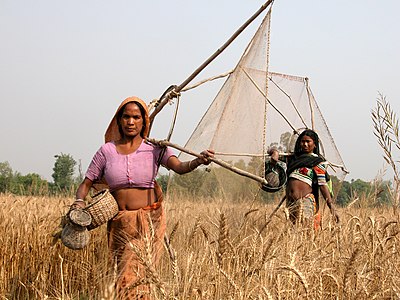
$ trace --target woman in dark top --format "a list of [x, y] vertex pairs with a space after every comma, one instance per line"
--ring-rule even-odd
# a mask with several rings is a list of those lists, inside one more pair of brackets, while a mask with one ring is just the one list
[[[305, 223], [311, 223], [317, 230], [321, 225], [321, 217], [319, 209], [319, 192], [320, 190], [336, 222], [339, 222], [339, 216], [333, 204], [330, 191], [328, 185], [329, 176], [326, 170], [328, 164], [320, 153], [319, 146], [319, 138], [316, 132], [310, 129], [306, 129], [299, 135], [295, 145], [294, 154], [288, 158], [287, 169], [287, 175], [288, 179], [286, 187], [286, 205], [289, 211], [289, 217], [294, 225], [298, 222]], [[279, 155], [277, 149], [271, 149], [269, 152], [272, 161], [276, 163], [279, 159]]]

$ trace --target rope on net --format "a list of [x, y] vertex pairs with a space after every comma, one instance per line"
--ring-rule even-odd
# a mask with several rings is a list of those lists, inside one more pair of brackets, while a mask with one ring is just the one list
[[225, 77], [231, 74], [235, 70], [230, 70], [229, 72], [223, 73], [219, 75], [214, 76], [200, 81], [192, 85], [186, 87], [182, 89], [182, 92], [190, 90], [199, 86], [205, 83], [221, 78]]
[[297, 130], [284, 114], [273, 104], [267, 96], [257, 84], [254, 80], [248, 73], [244, 68], [241, 68], [246, 75], [253, 84], [257, 89], [264, 97], [268, 102], [282, 117], [292, 129], [295, 133], [298, 133]]
[[304, 126], [307, 127], [307, 125], [304, 120], [297, 107], [293, 101], [290, 95], [285, 92], [272, 78], [272, 75], [269, 79], [282, 93], [288, 97], [297, 114], [301, 120]]
[[[266, 157], [266, 142], [267, 120], [267, 114], [268, 102], [264, 100], [264, 108], [263, 129], [262, 154], [263, 162], [262, 167], [262, 171], [263, 177], [265, 177], [266, 165], [265, 167]], [[267, 39], [266, 63], [265, 84], [266, 91], [265, 95], [265, 99], [269, 100], [268, 99], [267, 97], [268, 95], [268, 82], [269, 84], [268, 76], [270, 57], [269, 52], [270, 54], [270, 18], [269, 16], [267, 26], [268, 30]], [[268, 14], [272, 14], [271, 13], [272, 8], [271, 8], [268, 13]]]
[[312, 130], [315, 130], [315, 125], [314, 110], [312, 105], [311, 92], [309, 86], [308, 78], [305, 78], [307, 94], [308, 95], [310, 110], [311, 114], [311, 118]]
[[[208, 78], [202, 80], [194, 84], [188, 86], [184, 88], [179, 92], [175, 92], [176, 85], [171, 85], [167, 90], [160, 98], [156, 98], [151, 101], [148, 105], [149, 112], [150, 111], [151, 111], [156, 107], [161, 100], [162, 99], [166, 97], [167, 92], [171, 92], [171, 98], [169, 98], [169, 103], [171, 103], [173, 99], [174, 98], [178, 98], [181, 94], [181, 92], [186, 92], [208, 82], [210, 82], [217, 79], [223, 78], [231, 74], [235, 70], [230, 70], [230, 71]], [[170, 88], [174, 87], [174, 89]]]

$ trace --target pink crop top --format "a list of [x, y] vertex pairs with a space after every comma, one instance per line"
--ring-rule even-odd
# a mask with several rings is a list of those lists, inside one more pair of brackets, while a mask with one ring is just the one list
[[[92, 181], [100, 180], [103, 176], [109, 186], [111, 192], [123, 188], [131, 188], [135, 187], [146, 188], [154, 188], [154, 181], [158, 171], [157, 163], [162, 152], [163, 148], [154, 145], [143, 141], [136, 151], [127, 155], [118, 153], [114, 142], [105, 143], [95, 154], [89, 166], [85, 176]], [[172, 149], [167, 147], [161, 161], [162, 166], [166, 166], [168, 159], [174, 155]]]

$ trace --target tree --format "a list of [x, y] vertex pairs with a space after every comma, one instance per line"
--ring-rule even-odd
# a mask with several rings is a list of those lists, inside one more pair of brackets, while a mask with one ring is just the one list
[[280, 140], [280, 144], [283, 146], [283, 150], [287, 152], [291, 151], [290, 146], [292, 145], [290, 145], [292, 134], [290, 132], [286, 132], [282, 134], [281, 133]]
[[3, 193], [9, 190], [11, 182], [13, 177], [13, 173], [12, 169], [10, 165], [7, 161], [3, 162], [0, 162], [0, 192]]
[[53, 168], [53, 172], [52, 177], [56, 186], [61, 190], [65, 190], [73, 186], [74, 182], [74, 171], [76, 164], [76, 162], [73, 157], [69, 154], [65, 154], [61, 153], [60, 155], [55, 155], [56, 160]]

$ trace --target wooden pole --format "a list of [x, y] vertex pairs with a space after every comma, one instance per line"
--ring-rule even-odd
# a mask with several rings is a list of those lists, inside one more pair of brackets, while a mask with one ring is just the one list
[[[256, 181], [263, 185], [267, 185], [269, 183], [263, 178], [235, 167], [222, 160], [213, 157], [209, 157], [208, 159], [213, 162], [239, 175], [247, 177]], [[146, 138], [147, 141], [153, 144], [163, 146], [169, 146], [196, 157], [200, 158], [204, 157], [201, 154], [197, 153], [185, 148], [165, 140], [158, 140], [151, 138]]]
[[262, 228], [260, 229], [259, 234], [260, 236], [263, 231], [268, 225], [271, 221], [273, 216], [274, 216], [285, 200], [286, 198], [286, 194], [280, 201], [271, 214], [270, 214]]
[[178, 93], [191, 81], [212, 61], [227, 48], [236, 37], [257, 17], [273, 2], [273, 0], [269, 0], [261, 6], [259, 10], [255, 13], [235, 32], [225, 44], [224, 44], [200, 66], [184, 81], [178, 86], [174, 89], [166, 94], [161, 100], [160, 98], [160, 103], [156, 106], [154, 110], [150, 115], [150, 129], [155, 117], [175, 94]]

